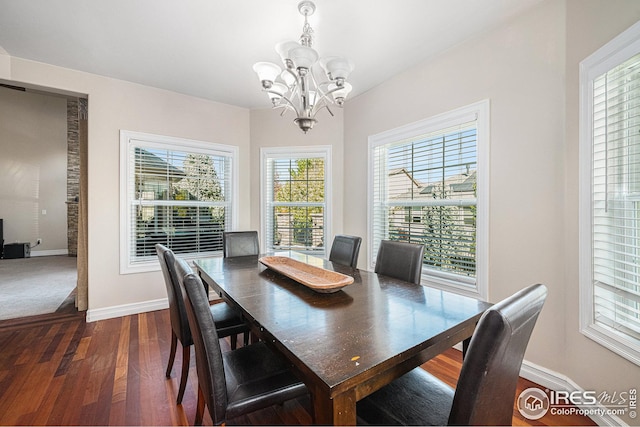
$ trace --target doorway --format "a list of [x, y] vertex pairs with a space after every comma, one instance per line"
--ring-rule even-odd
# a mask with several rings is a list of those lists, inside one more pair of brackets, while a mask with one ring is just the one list
[[[86, 311], [86, 233], [82, 229], [87, 220], [82, 214], [81, 186], [86, 182], [86, 158], [88, 105], [86, 97], [63, 94], [44, 88], [27, 88], [10, 83], [0, 83], [0, 114], [6, 119], [0, 125], [0, 181], [4, 190], [0, 190], [0, 218], [4, 219], [4, 243], [21, 242], [29, 243], [31, 258], [0, 260], [0, 284], [7, 285], [26, 280], [47, 281], [52, 288], [62, 281], [78, 283], [78, 265], [83, 264], [84, 288], [83, 296], [79, 299], [77, 291], [73, 293], [74, 305]], [[28, 307], [33, 304], [35, 314], [41, 314], [35, 303], [25, 302], [33, 294], [42, 293], [41, 298], [47, 298], [48, 290], [33, 292], [33, 286], [18, 286], [22, 292], [12, 293], [13, 301], [7, 301], [7, 295], [3, 294], [3, 303], [20, 305], [18, 312], [29, 315]], [[41, 264], [51, 273], [44, 279], [36, 273], [42, 273]], [[70, 265], [75, 277], [70, 277]], [[67, 272], [60, 276], [61, 269]], [[59, 302], [64, 304], [66, 297]]]

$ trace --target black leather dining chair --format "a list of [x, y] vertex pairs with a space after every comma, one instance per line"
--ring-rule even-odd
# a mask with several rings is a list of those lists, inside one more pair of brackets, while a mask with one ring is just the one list
[[198, 398], [195, 425], [201, 425], [206, 405], [214, 425], [224, 424], [229, 419], [305, 395], [309, 392], [306, 387], [290, 370], [282, 357], [272, 351], [263, 341], [223, 353], [220, 348], [219, 337], [216, 327], [208, 307], [208, 300], [200, 277], [192, 273], [184, 260], [176, 259], [176, 266], [190, 326], [193, 333], [198, 377]]
[[[190, 360], [190, 347], [193, 343], [192, 335], [188, 323], [186, 311], [179, 286], [178, 277], [175, 270], [175, 255], [171, 250], [160, 244], [156, 244], [156, 250], [163, 274], [168, 296], [169, 307], [172, 332], [170, 353], [165, 377], [170, 377], [175, 357], [178, 340], [182, 346], [182, 367], [180, 383], [177, 399], [177, 404], [181, 404], [184, 394], [188, 375]], [[232, 342], [232, 349], [237, 347], [237, 334], [242, 333], [248, 334], [248, 327], [238, 312], [225, 303], [218, 303], [209, 307], [219, 332], [219, 336], [223, 338], [230, 335]]]
[[417, 284], [420, 284], [424, 249], [424, 245], [388, 240], [382, 240], [379, 247], [375, 267], [375, 273], [381, 274], [387, 276]]
[[223, 256], [226, 258], [244, 256], [258, 255], [260, 250], [259, 247], [258, 231], [233, 231], [231, 232], [223, 232]]
[[543, 285], [537, 284], [524, 289], [488, 309], [481, 317], [469, 345], [455, 390], [418, 367], [357, 403], [357, 414], [359, 422], [365, 424], [396, 425], [511, 425], [517, 384], [524, 354], [536, 321], [547, 296], [547, 288]]
[[355, 268], [357, 267], [358, 257], [362, 239], [358, 236], [342, 235], [336, 235], [334, 238], [329, 257], [329, 261]]
[[[259, 240], [257, 231], [231, 231], [227, 232], [223, 232], [223, 257], [228, 258], [247, 256], [257, 256], [260, 250], [259, 245]], [[249, 344], [250, 333], [248, 332], [244, 334], [244, 345]]]

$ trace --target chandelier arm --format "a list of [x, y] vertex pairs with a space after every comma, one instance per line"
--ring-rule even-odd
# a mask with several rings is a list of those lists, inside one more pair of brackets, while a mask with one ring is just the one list
[[289, 98], [284, 95], [277, 92], [273, 91], [267, 89], [266, 92], [278, 95], [288, 103], [290, 107], [294, 110], [297, 116], [300, 116], [299, 110], [297, 109], [295, 105]]
[[334, 116], [334, 114], [327, 104], [325, 103], [320, 107], [316, 109], [315, 106], [311, 115], [313, 117], [321, 110], [324, 108], [326, 108], [329, 113], [333, 118]]
[[314, 116], [321, 108], [326, 107], [332, 116], [334, 116], [334, 115], [331, 111], [328, 106], [328, 101], [333, 104], [333, 103], [328, 97], [329, 95], [338, 90], [342, 89], [341, 87], [337, 87], [325, 93], [323, 93], [322, 97], [316, 103], [316, 105], [319, 105], [323, 100], [325, 104], [321, 107], [315, 111]]
[[295, 78], [294, 82], [290, 88], [291, 93], [289, 97], [294, 98], [299, 91], [300, 93], [300, 77], [289, 69], [286, 70]]
[[285, 67], [285, 71], [289, 72], [294, 78], [297, 84], [298, 79], [298, 75], [288, 67]]
[[280, 116], [283, 117], [285, 113], [289, 110], [293, 110], [289, 105], [285, 104], [281, 105], [276, 105], [272, 106], [272, 109], [276, 110], [277, 109], [281, 109]]
[[319, 84], [314, 72], [311, 70], [310, 72], [312, 81], [317, 94], [319, 92], [322, 96], [318, 99], [320, 100], [324, 99], [326, 96], [326, 94], [321, 84]]
[[320, 87], [319, 83], [318, 85], [318, 80], [315, 75], [313, 67], [311, 67], [308, 74], [310, 74], [311, 78], [312, 81], [314, 86], [317, 90], [321, 90]]

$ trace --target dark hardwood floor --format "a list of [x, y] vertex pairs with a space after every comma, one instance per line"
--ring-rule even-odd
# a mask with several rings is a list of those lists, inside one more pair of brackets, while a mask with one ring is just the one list
[[[192, 425], [196, 408], [197, 376], [193, 356], [189, 380], [182, 405], [176, 405], [181, 357], [178, 351], [171, 379], [166, 379], [164, 374], [170, 345], [170, 327], [168, 310], [159, 311], [89, 323], [85, 323], [84, 316], [72, 310], [63, 311], [56, 314], [39, 316], [35, 319], [0, 322], [0, 425]], [[310, 425], [310, 399], [305, 398], [272, 407], [232, 420], [228, 425]], [[461, 366], [461, 353], [452, 349], [422, 366], [450, 384], [454, 386]], [[564, 417], [547, 415], [539, 420], [529, 422], [514, 409], [513, 425], [595, 425], [588, 417]], [[518, 392], [534, 385], [521, 378]], [[204, 423], [211, 426], [211, 420], [206, 414]], [[229, 344], [225, 341], [222, 348], [229, 349]]]

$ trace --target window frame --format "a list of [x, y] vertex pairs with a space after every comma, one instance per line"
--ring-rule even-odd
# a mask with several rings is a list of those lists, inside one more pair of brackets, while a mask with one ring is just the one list
[[593, 180], [592, 169], [593, 151], [594, 81], [603, 74], [608, 72], [640, 52], [640, 23], [636, 23], [590, 55], [580, 63], [579, 136], [579, 327], [582, 334], [635, 364], [640, 366], [640, 341], [624, 337], [595, 322], [593, 259], [592, 237], [593, 233], [593, 205], [592, 200]]
[[374, 199], [374, 152], [376, 147], [429, 134], [456, 126], [476, 119], [477, 139], [477, 174], [476, 179], [477, 187], [476, 248], [476, 274], [475, 279], [461, 281], [456, 275], [444, 272], [436, 273], [423, 268], [421, 282], [433, 287], [484, 300], [488, 299], [488, 267], [489, 191], [490, 101], [487, 99], [422, 120], [369, 136], [368, 141], [368, 204], [367, 215], [368, 237], [368, 265], [371, 270], [375, 269], [374, 237], [373, 233]]
[[330, 239], [332, 236], [332, 179], [331, 175], [332, 171], [332, 145], [316, 145], [314, 146], [263, 147], [260, 150], [260, 188], [261, 242], [261, 252], [269, 252], [274, 251], [268, 247], [270, 241], [268, 237], [271, 232], [268, 228], [267, 201], [266, 187], [268, 178], [266, 175], [268, 170], [266, 162], [271, 158], [288, 159], [298, 159], [318, 157], [324, 157], [324, 183], [325, 187], [324, 198], [324, 246], [323, 251], [297, 251], [313, 255], [322, 256], [328, 255], [327, 246], [330, 245]]
[[[130, 177], [135, 177], [135, 162], [131, 162], [130, 150], [136, 147], [178, 151], [188, 153], [213, 155], [230, 157], [231, 161], [230, 185], [231, 207], [230, 224], [227, 225], [227, 230], [235, 229], [238, 221], [238, 147], [234, 146], [203, 141], [124, 130], [120, 130], [120, 246], [119, 250], [120, 258], [120, 274], [130, 274], [160, 270], [159, 260], [155, 259], [146, 261], [132, 262], [130, 251], [132, 240], [131, 232], [132, 225], [130, 211], [132, 203], [136, 200], [129, 197]], [[187, 259], [196, 259], [202, 257], [196, 253], [180, 255]]]

